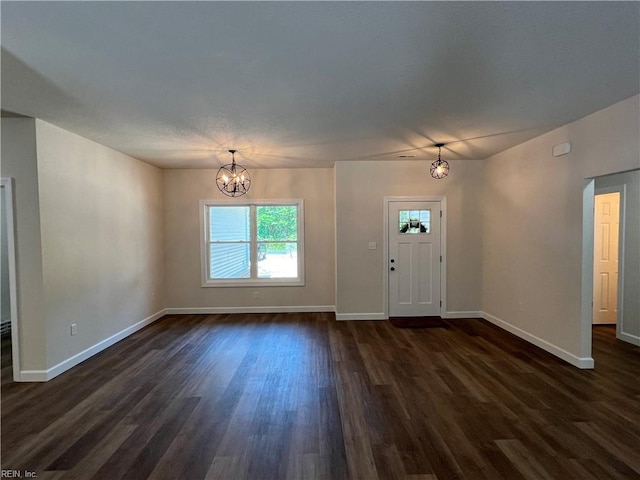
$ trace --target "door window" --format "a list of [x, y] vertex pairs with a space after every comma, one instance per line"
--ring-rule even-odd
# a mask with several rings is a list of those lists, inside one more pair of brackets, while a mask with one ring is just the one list
[[430, 234], [430, 210], [399, 210], [398, 221], [399, 234]]

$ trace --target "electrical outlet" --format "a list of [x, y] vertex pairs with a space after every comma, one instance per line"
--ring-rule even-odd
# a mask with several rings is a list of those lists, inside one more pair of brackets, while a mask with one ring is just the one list
[[75, 323], [70, 325], [70, 332], [71, 336], [77, 335], [78, 331], [77, 327], [77, 323], [76, 325]]

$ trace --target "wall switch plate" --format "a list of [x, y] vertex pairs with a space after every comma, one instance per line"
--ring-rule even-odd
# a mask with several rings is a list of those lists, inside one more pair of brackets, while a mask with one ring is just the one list
[[377, 249], [377, 243], [375, 242], [369, 242], [368, 247], [370, 250], [374, 250]]
[[70, 332], [71, 336], [77, 335], [78, 332], [77, 327], [77, 323], [76, 325], [75, 323], [70, 325]]

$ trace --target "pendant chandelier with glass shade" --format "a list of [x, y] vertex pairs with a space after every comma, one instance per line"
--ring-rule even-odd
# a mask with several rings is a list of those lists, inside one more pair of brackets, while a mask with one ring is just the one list
[[218, 170], [216, 182], [218, 189], [224, 194], [231, 197], [241, 196], [247, 193], [251, 184], [251, 179], [249, 174], [245, 167], [235, 163], [235, 153], [238, 151], [233, 149], [227, 151], [232, 154], [232, 160], [231, 164], [225, 164]]
[[449, 165], [447, 161], [441, 159], [441, 148], [446, 145], [442, 143], [438, 143], [433, 145], [438, 148], [438, 159], [431, 164], [430, 171], [431, 176], [436, 179], [440, 179], [444, 178], [448, 175], [449, 171]]

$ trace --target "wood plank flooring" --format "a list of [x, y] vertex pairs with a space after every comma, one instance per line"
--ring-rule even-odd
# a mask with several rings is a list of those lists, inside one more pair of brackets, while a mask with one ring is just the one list
[[38, 479], [277, 479], [548, 480], [640, 479], [640, 348], [616, 340], [609, 327], [594, 328], [595, 371], [581, 371], [481, 320], [447, 320], [449, 328], [397, 329], [389, 322], [336, 322], [332, 314], [319, 313], [167, 316], [48, 383], [17, 384], [10, 381], [3, 364], [1, 445], [2, 469], [36, 472]]
[[11, 382], [13, 377], [12, 366], [12, 358], [11, 337], [10, 333], [0, 336], [0, 385], [7, 385]]

